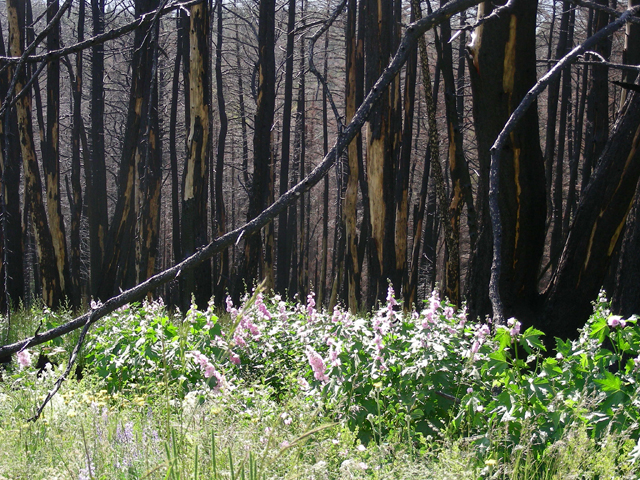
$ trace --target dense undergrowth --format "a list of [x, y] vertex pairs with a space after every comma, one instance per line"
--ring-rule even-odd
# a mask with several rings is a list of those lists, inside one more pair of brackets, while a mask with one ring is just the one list
[[[546, 355], [541, 331], [523, 330], [514, 318], [505, 326], [472, 323], [433, 294], [422, 311], [403, 314], [390, 289], [385, 306], [364, 317], [355, 317], [339, 308], [330, 313], [316, 310], [313, 295], [296, 305], [257, 291], [237, 307], [227, 300], [226, 311], [192, 309], [183, 316], [172, 313], [159, 302], [123, 307], [93, 328], [80, 361], [82, 380], [69, 380], [36, 423], [26, 422], [62, 370], [75, 340], [73, 336], [21, 353], [0, 382], [0, 478], [128, 479], [133, 478], [507, 478], [511, 479], [546, 478], [640, 479], [640, 327], [635, 320], [612, 316], [603, 297], [577, 341], [556, 341], [556, 355]], [[68, 314], [34, 310], [13, 314], [11, 332], [13, 337], [25, 336], [41, 323], [48, 328], [67, 320]], [[53, 362], [38, 372], [35, 361], [45, 355]]]

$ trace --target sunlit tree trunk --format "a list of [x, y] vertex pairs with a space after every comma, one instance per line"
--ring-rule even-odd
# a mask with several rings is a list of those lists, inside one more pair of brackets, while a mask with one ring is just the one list
[[[43, 198], [43, 188], [36, 155], [33, 133], [31, 92], [27, 92], [16, 103], [19, 136], [22, 154], [25, 183], [25, 202], [28, 206], [30, 217], [35, 233], [42, 289], [42, 295], [44, 303], [53, 308], [60, 306], [63, 301], [63, 278], [59, 269]], [[18, 57], [22, 55], [24, 42], [24, 24], [25, 4], [18, 0], [8, 0], [7, 7], [9, 30], [9, 49], [10, 55]], [[16, 84], [16, 91], [20, 91], [25, 87], [24, 70], [19, 75]]]
[[[208, 73], [209, 51], [207, 40], [209, 17], [207, 2], [190, 6], [189, 53], [189, 121], [187, 151], [187, 157], [184, 172], [184, 184], [182, 198], [182, 253], [184, 257], [194, 254], [197, 248], [207, 244], [207, 183], [208, 167], [210, 107], [208, 103]], [[181, 284], [182, 296], [182, 306], [185, 310], [189, 306], [191, 294], [195, 296], [196, 303], [201, 307], [207, 304], [211, 294], [210, 263], [206, 262], [197, 269], [185, 273]]]
[[[350, 144], [347, 151], [348, 161], [348, 176], [343, 211], [343, 220], [345, 228], [346, 242], [345, 270], [347, 287], [346, 300], [348, 308], [353, 312], [357, 312], [360, 287], [360, 265], [358, 260], [357, 239], [357, 214], [356, 210], [359, 176], [359, 149], [361, 149], [361, 137], [359, 134]], [[358, 46], [356, 33], [357, 17], [357, 0], [350, 0], [348, 4], [346, 35], [346, 79], [345, 83], [346, 91], [345, 95], [346, 101], [346, 123], [352, 120], [358, 106], [357, 101], [357, 50]]]
[[[396, 173], [395, 165], [398, 143], [395, 137], [398, 133], [397, 106], [400, 78], [396, 78], [377, 106], [373, 108], [366, 123], [368, 199], [371, 217], [369, 295], [371, 303], [385, 300], [388, 279], [394, 282], [397, 276], [396, 267], [395, 229], [395, 197], [394, 192]], [[367, 0], [365, 43], [366, 71], [365, 76], [366, 90], [370, 90], [388, 63], [396, 40], [394, 23], [395, 1], [381, 2], [371, 0]], [[400, 291], [399, 286], [394, 284], [396, 289]]]

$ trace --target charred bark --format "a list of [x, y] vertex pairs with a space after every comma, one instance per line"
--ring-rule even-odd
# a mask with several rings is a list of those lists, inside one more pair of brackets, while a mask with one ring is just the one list
[[[209, 49], [207, 43], [207, 36], [209, 17], [207, 2], [195, 5], [190, 8], [189, 51], [189, 119], [187, 157], [184, 172], [182, 200], [182, 225], [181, 236], [183, 257], [187, 257], [195, 253], [197, 249], [207, 244], [207, 182], [208, 168], [210, 107], [208, 103], [208, 93], [209, 86], [208, 75]], [[205, 262], [195, 272], [185, 272], [181, 282], [182, 299], [181, 304], [183, 309], [189, 308], [192, 293], [198, 306], [206, 305], [211, 295], [211, 265]]]
[[[25, 300], [24, 283], [24, 253], [20, 195], [21, 153], [18, 139], [16, 110], [12, 108], [7, 110], [0, 120], [0, 168], [2, 207], [2, 273], [1, 280], [3, 284], [5, 307], [14, 308]], [[0, 76], [0, 97], [5, 99], [12, 78], [14, 69], [10, 67]], [[6, 54], [3, 36], [0, 28], [0, 55]]]
[[[247, 219], [254, 218], [267, 207], [269, 192], [269, 186], [271, 182], [272, 156], [271, 139], [275, 108], [275, 63], [274, 48], [275, 26], [275, 0], [261, 0], [259, 18], [259, 79], [257, 103], [254, 131], [254, 164], [247, 215]], [[240, 278], [249, 284], [260, 277], [267, 276], [262, 238], [259, 234], [245, 240], [244, 255]]]
[[[296, 0], [289, 0], [288, 7], [287, 39], [285, 69], [284, 99], [282, 123], [282, 141], [279, 194], [281, 195], [289, 189], [289, 176], [292, 102], [293, 96], [293, 83], [295, 24], [295, 8]], [[278, 222], [278, 232], [276, 289], [280, 294], [284, 294], [289, 284], [290, 256], [287, 221], [288, 213], [286, 210], [280, 214]]]
[[[489, 187], [490, 149], [509, 117], [536, 81], [535, 42], [535, 18], [538, 1], [515, 0], [511, 11], [477, 28], [470, 46], [469, 66], [471, 77], [480, 172], [477, 207], [479, 212], [479, 239], [471, 258], [467, 295], [469, 309], [473, 316], [482, 318], [493, 313], [488, 296], [493, 244], [489, 210]], [[504, 305], [504, 315], [529, 319], [538, 302], [537, 284], [539, 267], [544, 247], [546, 208], [544, 161], [540, 147], [537, 111], [535, 107], [529, 109], [514, 131], [501, 155], [498, 192], [497, 196], [502, 226], [501, 247], [502, 272], [499, 279], [499, 289]], [[493, 9], [489, 1], [479, 5], [479, 16], [488, 15]]]
[[[215, 175], [215, 204], [217, 236], [221, 236], [226, 232], [227, 226], [226, 213], [223, 190], [223, 181], [225, 158], [225, 148], [228, 125], [223, 87], [222, 70], [223, 19], [223, 14], [222, 1], [218, 0], [217, 4], [218, 8], [216, 53], [216, 63], [215, 70], [218, 108], [220, 123], [220, 128], [218, 136], [218, 142]], [[221, 254], [220, 274], [215, 287], [216, 299], [221, 302], [224, 295], [229, 277], [229, 254], [228, 250], [224, 250]]]
[[545, 301], [542, 319], [540, 325], [550, 337], [574, 338], [592, 311], [591, 303], [597, 296], [609, 266], [609, 261], [618, 241], [633, 201], [640, 176], [640, 94], [634, 93], [629, 96], [600, 158], [595, 172], [581, 199], [562, 254], [558, 268], [545, 294]]
[[[585, 191], [593, 171], [597, 166], [596, 161], [599, 159], [609, 135], [609, 68], [605, 65], [592, 65], [586, 111], [586, 126], [584, 160], [582, 172], [581, 194]], [[607, 61], [611, 55], [611, 37], [607, 37], [594, 46], [594, 50], [599, 56]], [[605, 12], [598, 10], [593, 13], [594, 34], [609, 24], [610, 16]], [[594, 0], [599, 5], [608, 6], [608, 0]]]
[[[86, 186], [92, 194], [88, 196], [88, 211], [90, 246], [91, 285], [91, 295], [98, 298], [103, 278], [103, 267], [105, 244], [108, 228], [107, 194], [104, 135], [104, 47], [101, 43], [92, 47], [91, 76], [91, 161], [85, 165]], [[104, 0], [91, 0], [92, 12], [93, 36], [99, 35], [104, 32]]]
[[[25, 202], [29, 207], [30, 218], [34, 229], [42, 287], [42, 295], [44, 303], [53, 309], [59, 307], [63, 301], [63, 278], [61, 277], [45, 208], [43, 196], [43, 187], [37, 160], [33, 136], [32, 109], [31, 94], [28, 92], [17, 100], [16, 105], [19, 134], [25, 181]], [[25, 3], [15, 0], [8, 0], [7, 5], [7, 11], [9, 19], [9, 49], [11, 55], [20, 57], [23, 53], [24, 37], [24, 25]], [[17, 71], [16, 91], [20, 91], [25, 87], [24, 70]]]

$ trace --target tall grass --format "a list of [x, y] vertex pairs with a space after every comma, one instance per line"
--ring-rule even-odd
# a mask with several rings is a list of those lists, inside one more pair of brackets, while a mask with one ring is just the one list
[[[611, 315], [603, 298], [579, 341], [558, 344], [558, 357], [543, 357], [539, 331], [520, 332], [516, 322], [495, 331], [466, 322], [465, 316], [433, 296], [423, 311], [402, 315], [391, 292], [386, 305], [365, 317], [353, 317], [341, 310], [318, 312], [311, 295], [305, 304], [293, 304], [256, 292], [239, 306], [228, 303], [226, 312], [192, 309], [184, 316], [171, 314], [159, 302], [126, 307], [103, 321], [90, 335], [84, 353], [84, 377], [67, 381], [36, 423], [26, 422], [63, 368], [74, 339], [64, 339], [41, 348], [59, 364], [41, 371], [13, 362], [0, 385], [0, 478], [130, 479], [413, 478], [454, 479], [492, 479], [639, 478], [640, 464], [638, 378], [637, 360], [640, 334], [634, 318], [625, 322]], [[13, 314], [11, 341], [33, 333], [40, 323], [49, 327], [70, 315], [35, 309]], [[601, 348], [606, 336], [614, 348]], [[613, 364], [620, 366], [617, 374], [611, 373]]]

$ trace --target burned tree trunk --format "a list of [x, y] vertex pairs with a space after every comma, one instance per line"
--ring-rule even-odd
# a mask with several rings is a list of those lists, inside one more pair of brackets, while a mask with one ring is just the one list
[[[396, 290], [400, 291], [400, 286], [393, 281], [397, 280], [396, 263], [395, 232], [395, 196], [394, 192], [396, 173], [395, 163], [397, 143], [396, 138], [398, 125], [396, 121], [399, 84], [399, 78], [396, 78], [383, 97], [382, 101], [373, 109], [366, 123], [368, 197], [371, 227], [369, 265], [369, 304], [385, 300], [388, 278], [394, 282]], [[395, 39], [394, 17], [395, 1], [382, 2], [366, 0], [366, 16], [365, 47], [366, 67], [365, 78], [366, 90], [370, 90], [386, 66], [390, 58]]]
[[[227, 228], [226, 213], [223, 191], [223, 180], [225, 157], [225, 148], [228, 125], [223, 87], [222, 68], [223, 21], [223, 14], [222, 1], [218, 0], [217, 4], [218, 10], [216, 51], [216, 62], [215, 71], [218, 107], [220, 122], [220, 128], [218, 136], [218, 142], [215, 175], [215, 202], [216, 236], [221, 236], [225, 233]], [[220, 275], [217, 281], [215, 290], [217, 299], [221, 301], [225, 292], [229, 276], [229, 253], [226, 248], [221, 254], [221, 258]]]
[[[489, 184], [490, 149], [510, 115], [536, 81], [535, 24], [537, 1], [516, 0], [510, 12], [476, 28], [470, 48], [470, 69], [473, 94], [474, 117], [478, 146], [480, 173], [477, 207], [479, 212], [479, 237], [471, 260], [467, 294], [469, 308], [473, 315], [482, 318], [492, 312], [488, 296], [493, 242], [488, 204]], [[538, 271], [544, 247], [546, 207], [544, 161], [540, 146], [537, 110], [533, 105], [518, 124], [501, 156], [498, 196], [503, 229], [502, 242], [502, 272], [499, 285], [506, 316], [529, 318], [538, 301]], [[479, 16], [488, 15], [493, 9], [490, 1], [479, 5]]]
[[597, 296], [609, 266], [609, 261], [625, 224], [628, 213], [632, 206], [640, 174], [640, 94], [632, 93], [627, 100], [613, 131], [598, 162], [598, 166], [581, 199], [556, 271], [546, 292], [542, 319], [540, 325], [548, 335], [564, 338], [577, 336], [577, 328], [581, 328], [593, 309], [591, 303]]
[[[43, 198], [43, 188], [36, 155], [33, 133], [31, 92], [26, 92], [16, 103], [18, 126], [25, 181], [25, 202], [28, 206], [31, 220], [35, 233], [42, 288], [42, 295], [44, 303], [53, 308], [60, 306], [64, 300], [63, 295], [64, 280], [59, 269]], [[25, 4], [17, 0], [10, 0], [6, 3], [9, 22], [9, 45], [10, 55], [18, 57], [22, 55], [24, 42], [24, 26]], [[24, 69], [17, 73], [16, 91], [20, 91], [25, 87]]]
[[[42, 162], [45, 179], [47, 214], [49, 222], [59, 275], [63, 282], [61, 286], [63, 297], [70, 298], [72, 307], [79, 307], [80, 299], [71, 293], [75, 291], [71, 283], [64, 221], [62, 211], [60, 189], [59, 144], [60, 90], [60, 60], [52, 60], [47, 63], [47, 113], [46, 138], [42, 155]], [[60, 28], [58, 22], [50, 31], [47, 37], [47, 50], [52, 51], [60, 49]], [[48, 0], [47, 21], [51, 23], [59, 9], [58, 0]]]
[[[591, 76], [587, 98], [586, 115], [587, 127], [585, 137], [584, 163], [582, 173], [581, 193], [585, 191], [592, 173], [597, 166], [596, 162], [600, 157], [609, 136], [609, 68], [605, 65], [592, 65], [591, 70]], [[595, 34], [610, 22], [610, 16], [605, 12], [598, 10], [594, 12], [593, 29]], [[608, 60], [611, 55], [611, 37], [607, 37], [595, 46], [594, 51], [602, 58]], [[599, 5], [608, 6], [609, 0], [594, 0]], [[593, 57], [599, 60], [598, 56]]]
[[[254, 133], [254, 165], [247, 216], [248, 221], [255, 217], [266, 208], [269, 195], [269, 187], [272, 182], [272, 156], [271, 139], [275, 108], [275, 62], [274, 49], [275, 27], [275, 0], [261, 0], [259, 18], [259, 79], [257, 105]], [[245, 280], [249, 284], [260, 276], [265, 277], [267, 275], [261, 235], [257, 234], [245, 239], [245, 245], [241, 279]]]
[[[284, 194], [289, 187], [290, 142], [291, 134], [291, 116], [293, 93], [294, 44], [295, 36], [295, 8], [296, 0], [289, 0], [288, 7], [287, 40], [286, 49], [285, 72], [284, 97], [282, 124], [282, 143], [280, 173], [280, 184], [279, 191], [280, 195]], [[278, 227], [276, 289], [280, 294], [284, 294], [289, 284], [290, 260], [291, 253], [289, 247], [288, 228], [287, 223], [288, 209], [279, 214]]]
[[[209, 49], [207, 43], [207, 36], [209, 17], [207, 2], [190, 6], [189, 53], [189, 120], [187, 154], [184, 176], [184, 183], [182, 199], [182, 225], [181, 236], [183, 257], [187, 257], [195, 253], [196, 249], [207, 244], [207, 179], [208, 169], [210, 106], [208, 102], [208, 75]], [[195, 296], [196, 303], [200, 306], [206, 305], [211, 295], [211, 277], [210, 264], [206, 261], [195, 271], [186, 273], [182, 278], [181, 286], [182, 296], [181, 306], [184, 310], [189, 307], [191, 295]]]
[[[80, 302], [83, 291], [81, 280], [81, 238], [82, 196], [81, 176], [82, 164], [82, 151], [84, 151], [84, 163], [89, 163], [87, 142], [82, 115], [83, 67], [83, 55], [80, 51], [76, 56], [75, 69], [75, 76], [69, 63], [69, 74], [72, 85], [72, 135], [71, 182], [67, 186], [71, 213], [70, 232], [70, 243], [69, 258], [72, 296]], [[78, 16], [78, 42], [84, 41], [85, 2], [80, 2]]]
[[[131, 286], [136, 283], [135, 249], [137, 248], [135, 241], [137, 215], [140, 202], [140, 177], [146, 175], [144, 161], [146, 150], [140, 143], [145, 133], [147, 122], [151, 126], [149, 102], [153, 102], [152, 82], [154, 49], [144, 43], [151, 40], [152, 35], [147, 35], [146, 29], [137, 29], [134, 38], [134, 54], [132, 60], [132, 77], [128, 111], [124, 142], [117, 183], [118, 196], [114, 213], [105, 246], [101, 291], [101, 298], [108, 298], [121, 288]], [[157, 8], [158, 0], [136, 1], [136, 17]], [[150, 130], [148, 154], [153, 155], [154, 143], [157, 139]], [[153, 198], [146, 198], [145, 201], [152, 202]]]
[[[104, 128], [104, 44], [98, 44], [92, 47], [91, 74], [91, 161], [85, 165], [86, 187], [91, 193], [87, 199], [90, 246], [91, 284], [91, 295], [98, 298], [103, 278], [103, 268], [105, 245], [108, 229], [107, 193], [105, 155]], [[104, 0], [91, 0], [92, 12], [93, 33], [94, 37], [104, 32]]]
[[[360, 292], [360, 264], [358, 260], [357, 239], [357, 231], [356, 227], [357, 217], [356, 207], [359, 177], [359, 168], [362, 145], [361, 135], [357, 135], [355, 139], [350, 143], [347, 153], [348, 161], [348, 174], [343, 211], [343, 218], [346, 244], [345, 271], [347, 289], [346, 296], [347, 307], [353, 312], [357, 312]], [[350, 0], [348, 4], [346, 39], [346, 80], [345, 84], [346, 90], [345, 94], [346, 100], [346, 121], [350, 122], [357, 109], [357, 93], [358, 89], [357, 80], [359, 63], [357, 62], [358, 48], [362, 49], [362, 45], [358, 43], [356, 34], [357, 16], [357, 0]]]
[[[8, 109], [4, 116], [0, 119], [0, 168], [2, 207], [2, 255], [1, 260], [3, 269], [1, 279], [5, 296], [5, 307], [16, 308], [24, 299], [24, 265], [23, 230], [21, 216], [20, 187], [21, 153], [17, 129], [17, 118], [15, 109]], [[4, 73], [0, 74], [0, 98], [5, 99], [15, 69], [8, 67]], [[0, 55], [6, 54], [3, 36], [0, 28]]]

